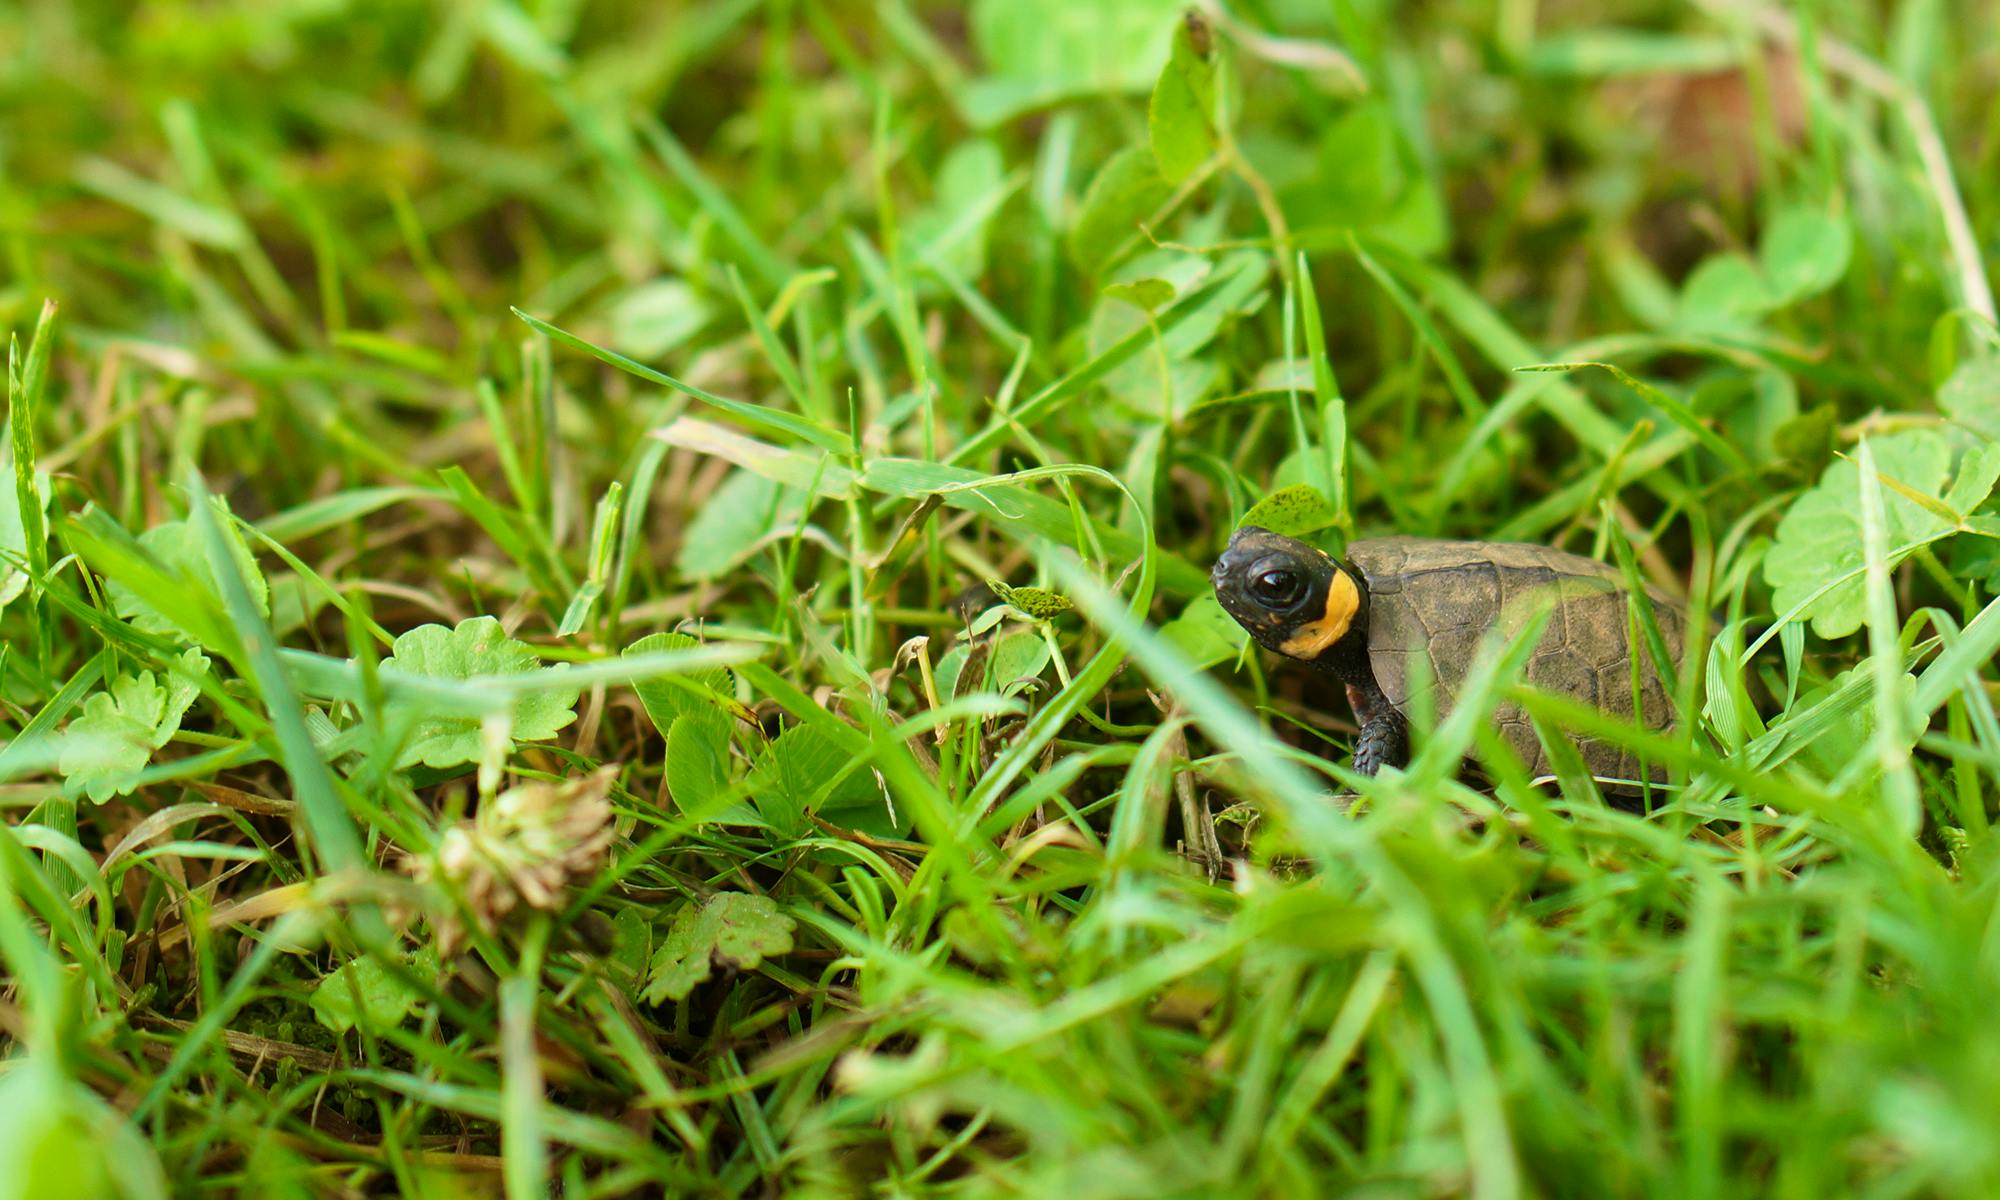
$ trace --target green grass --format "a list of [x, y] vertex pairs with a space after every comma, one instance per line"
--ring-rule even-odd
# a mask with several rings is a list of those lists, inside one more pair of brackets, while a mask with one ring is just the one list
[[[2000, 678], [2000, 340], [1984, 253], [2000, 235], [2000, 63], [1977, 5], [1567, 5], [1249, 0], [1190, 29], [1173, 0], [323, 3], [30, 1], [0, 10], [0, 324], [12, 330], [0, 542], [0, 1197], [695, 1195], [1985, 1197], [2000, 1193], [1999, 848]], [[1362, 781], [1344, 768], [1353, 730], [1337, 688], [1251, 652], [1207, 596], [1206, 566], [1253, 504], [1274, 502], [1327, 548], [1384, 532], [1541, 541], [1602, 558], [1713, 615], [1676, 680], [1681, 723], [1664, 735], [1520, 684], [1519, 654], [1489, 653], [1404, 771]], [[1486, 717], [1511, 697], [1543, 723], [1635, 745], [1673, 773], [1634, 813], [1576, 772], [1533, 787]], [[1025, 590], [999, 610], [964, 595], [986, 580]]]

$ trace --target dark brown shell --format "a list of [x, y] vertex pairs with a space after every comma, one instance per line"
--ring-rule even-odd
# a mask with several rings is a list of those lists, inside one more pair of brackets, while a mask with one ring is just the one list
[[[1648, 727], [1665, 730], [1673, 723], [1673, 707], [1639, 635], [1637, 648], [1628, 643], [1628, 609], [1623, 576], [1616, 567], [1539, 545], [1394, 537], [1350, 543], [1346, 557], [1365, 576], [1369, 591], [1369, 654], [1379, 684], [1399, 711], [1408, 704], [1408, 655], [1422, 652], [1439, 687], [1438, 720], [1448, 714], [1489, 628], [1519, 629], [1546, 598], [1554, 598], [1554, 610], [1525, 671], [1525, 679], [1541, 689], [1574, 697], [1629, 720], [1633, 714], [1632, 670], [1635, 648], [1641, 664], [1640, 713]], [[1526, 714], [1510, 703], [1495, 712], [1502, 732], [1533, 775], [1549, 774], [1553, 767]], [[1593, 775], [1637, 780], [1639, 756], [1600, 739], [1578, 738], [1577, 746]], [[1683, 652], [1685, 615], [1681, 607], [1649, 586], [1655, 617], [1677, 667]], [[1660, 766], [1652, 763], [1652, 776], [1662, 778]]]

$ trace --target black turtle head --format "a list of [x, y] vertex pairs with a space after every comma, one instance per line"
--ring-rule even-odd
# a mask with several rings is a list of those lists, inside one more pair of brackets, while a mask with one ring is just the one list
[[1263, 646], [1276, 653], [1345, 675], [1344, 664], [1358, 655], [1364, 664], [1368, 605], [1365, 581], [1346, 564], [1304, 542], [1251, 525], [1237, 530], [1210, 573], [1219, 604]]

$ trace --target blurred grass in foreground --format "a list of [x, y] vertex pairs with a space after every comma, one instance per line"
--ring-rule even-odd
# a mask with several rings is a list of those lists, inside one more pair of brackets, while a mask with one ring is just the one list
[[[0, 9], [0, 319], [14, 331], [0, 487], [0, 807], [0, 1197], [214, 1195], [1556, 1195], [1990, 1196], [2000, 1189], [2000, 963], [1995, 960], [2000, 371], [1986, 254], [2000, 217], [2000, 28], [1979, 4], [1744, 6], [1243, 2], [1192, 21], [1170, 0], [644, 4], [578, 1], [110, 3], [30, 0]], [[1383, 531], [1544, 541], [1623, 564], [1716, 618], [1680, 673], [1681, 725], [1666, 736], [1521, 688], [1497, 655], [1472, 683], [1486, 708], [1515, 695], [1547, 726], [1632, 742], [1675, 772], [1640, 815], [1606, 806], [1587, 778], [1533, 789], [1471, 704], [1346, 809], [1347, 711], [1331, 687], [1262, 665], [1206, 595], [1206, 564], [1253, 505], [1329, 545]], [[1462, 752], [1484, 761], [1493, 790], [1455, 779]]]

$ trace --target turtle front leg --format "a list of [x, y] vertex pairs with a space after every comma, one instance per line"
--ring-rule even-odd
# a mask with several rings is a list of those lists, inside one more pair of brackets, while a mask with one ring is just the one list
[[1373, 777], [1383, 765], [1402, 766], [1407, 761], [1408, 745], [1407, 723], [1377, 686], [1366, 688], [1349, 685], [1345, 690], [1359, 725], [1359, 734], [1352, 768], [1359, 774]]

